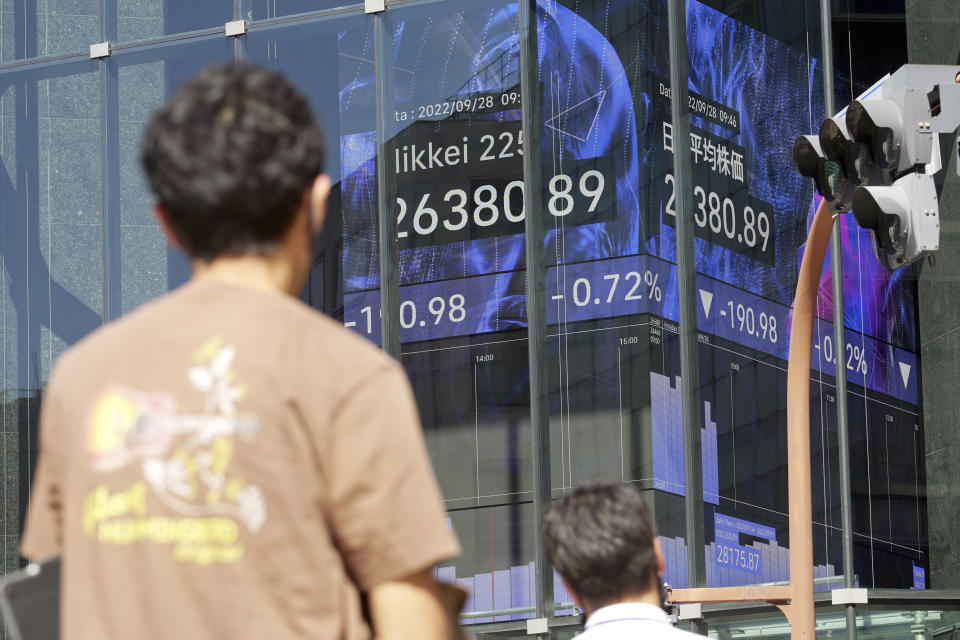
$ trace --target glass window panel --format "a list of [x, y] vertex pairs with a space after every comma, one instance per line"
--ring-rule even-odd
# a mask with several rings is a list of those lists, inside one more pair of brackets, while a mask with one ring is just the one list
[[[697, 280], [694, 292], [699, 330], [700, 394], [704, 409], [703, 441], [708, 585], [725, 586], [787, 579], [789, 572], [786, 373], [791, 307], [809, 225], [816, 207], [810, 183], [798, 174], [788, 152], [797, 136], [806, 133], [823, 109], [823, 69], [820, 63], [819, 8], [814, 2], [748, 3], [728, 9], [724, 2], [708, 2], [687, 7], [691, 136], [681, 147], [691, 158]], [[823, 363], [815, 352], [810, 397], [814, 570], [816, 578], [843, 574], [840, 528], [840, 491], [835, 383], [822, 373]], [[829, 309], [821, 308], [822, 321], [815, 326], [819, 336], [832, 331]], [[746, 536], [731, 529], [731, 523], [771, 534]]]
[[359, 4], [354, 0], [249, 0], [249, 6], [246, 17], [247, 20], [261, 20], [291, 15]]
[[[832, 361], [813, 366], [823, 371], [825, 383], [830, 383], [837, 366], [846, 369], [853, 494], [854, 572], [861, 586], [884, 588], [925, 588], [935, 567], [928, 552], [927, 499], [924, 483], [928, 463], [924, 452], [926, 401], [938, 397], [927, 393], [925, 386], [936, 381], [920, 373], [919, 340], [923, 325], [916, 272], [910, 269], [887, 270], [876, 256], [870, 233], [858, 227], [852, 214], [839, 216], [842, 249], [844, 344], [834, 347], [833, 322], [823, 323], [814, 330], [821, 352], [827, 343], [835, 354]], [[835, 57], [834, 81], [836, 110], [844, 108], [851, 98], [861, 94], [882, 77], [907, 62], [904, 4], [900, 1], [898, 10], [893, 3], [876, 3], [873, 9], [864, 13], [850, 5], [832, 8], [838, 20], [833, 32]], [[833, 321], [834, 301], [830, 272], [826, 272], [820, 289], [821, 317]], [[886, 43], [875, 55], [867, 55], [862, 45], [875, 37]], [[817, 128], [822, 117], [834, 114], [814, 113], [813, 130]]]
[[[783, 152], [822, 110], [822, 66], [818, 65], [820, 13], [815, 3], [747, 3], [728, 10], [724, 3], [708, 2], [687, 7], [691, 136], [681, 147], [690, 155], [697, 279], [694, 294], [699, 330], [700, 394], [704, 409], [702, 438], [708, 586], [729, 586], [788, 579], [789, 573], [786, 375], [790, 311], [810, 219], [816, 207], [808, 184], [797, 174], [789, 154]], [[836, 389], [818, 370], [810, 390], [814, 569], [816, 578], [842, 575], [838, 446], [836, 422]], [[814, 590], [828, 590], [831, 585], [819, 584]], [[828, 331], [830, 326], [821, 322], [817, 330]]]
[[354, 322], [353, 328], [376, 342], [380, 335], [379, 302], [379, 255], [377, 251], [376, 128], [372, 20], [362, 14], [348, 17], [323, 19], [296, 25], [285, 25], [252, 30], [245, 42], [246, 55], [251, 61], [280, 71], [287, 75], [307, 96], [324, 132], [327, 148], [325, 166], [333, 185], [323, 229], [314, 242], [315, 260], [303, 298], [315, 307], [333, 317], [344, 320], [345, 299], [360, 300], [347, 322]]
[[470, 0], [389, 9], [385, 15], [388, 43], [386, 130], [387, 195], [397, 222], [394, 239], [399, 251], [401, 359], [413, 383], [424, 424], [428, 447], [455, 530], [461, 539], [465, 554], [438, 571], [473, 588], [466, 610], [471, 624], [531, 617], [530, 612], [476, 616], [480, 613], [533, 606], [533, 542], [537, 531], [532, 514], [532, 471], [526, 326], [519, 74], [518, 3]]
[[106, 11], [110, 12], [110, 18], [116, 21], [110, 26], [116, 30], [116, 34], [108, 33], [108, 39], [121, 43], [133, 42], [161, 36], [181, 33], [215, 27], [221, 27], [234, 18], [234, 0], [207, 0], [203, 2], [193, 2], [189, 0], [104, 0]]
[[[905, 594], [900, 598], [893, 598], [893, 603], [886, 603], [887, 598], [877, 598], [871, 593], [871, 603], [868, 607], [857, 606], [857, 636], [880, 640], [899, 640], [905, 638], [922, 638], [932, 640], [955, 640], [960, 634], [960, 613], [957, 609], [956, 600], [950, 601], [913, 597], [921, 594]], [[761, 637], [773, 640], [789, 640], [790, 628], [783, 616], [779, 612], [745, 613], [718, 612], [707, 613], [710, 636], [719, 638], [738, 637], [746, 638]], [[846, 618], [841, 607], [818, 606], [816, 612], [816, 624], [817, 632], [827, 638], [846, 637]]]
[[0, 412], [2, 416], [2, 457], [7, 473], [1, 489], [3, 510], [0, 515], [4, 554], [0, 561], [0, 569], [14, 569], [18, 562], [17, 545], [36, 454], [36, 433], [39, 404], [53, 363], [63, 351], [102, 324], [103, 301], [99, 78], [95, 62], [86, 62], [44, 67], [0, 75], [0, 288]]
[[[671, 123], [666, 1], [573, 0], [545, 5], [540, 15], [542, 177], [545, 201], [548, 352], [554, 363], [550, 380], [552, 471], [554, 486], [562, 490], [601, 476], [633, 481], [650, 495], [667, 557], [667, 581], [676, 586], [687, 585], [682, 419], [683, 386], [679, 349], [674, 150], [692, 151], [696, 267], [701, 275], [694, 290], [701, 328], [697, 349], [704, 501], [707, 585], [728, 586], [784, 579], [787, 575], [786, 366], [789, 314], [812, 194], [780, 147], [806, 130], [822, 100], [822, 73], [809, 53], [819, 40], [819, 13], [813, 3], [782, 3], [782, 10], [769, 11], [769, 3], [739, 3], [726, 14], [726, 3], [687, 3], [692, 135], [690, 141], [677, 141]], [[818, 575], [838, 572], [839, 545], [831, 517], [838, 517], [835, 411], [818, 389], [811, 401], [819, 439], [815, 441], [819, 483]]]
[[[957, 417], [960, 413], [960, 396], [956, 392], [956, 374], [960, 357], [960, 250], [960, 200], [958, 194], [957, 153], [951, 153], [937, 179], [942, 181], [939, 197], [939, 248], [932, 263], [901, 270], [907, 278], [915, 277], [917, 289], [917, 336], [919, 360], [917, 373], [922, 395], [921, 427], [916, 435], [917, 451], [923, 464], [922, 472], [916, 475], [921, 505], [921, 526], [926, 519], [928, 527], [921, 539], [927, 539], [929, 567], [914, 569], [917, 588], [960, 589], [960, 545], [956, 531], [960, 515], [960, 432], [957, 428]], [[853, 9], [863, 13], [851, 16], [841, 13], [847, 28], [843, 37], [849, 48], [848, 59], [853, 71], [854, 83], [875, 80], [878, 73], [893, 72], [901, 63], [953, 65], [960, 72], [960, 43], [956, 36], [960, 24], [960, 11], [955, 7], [942, 11], [933, 1], [901, 2], [882, 3], [903, 13], [901, 25], [897, 16], [891, 16], [893, 25], [886, 28], [862, 1]], [[870, 56], [866, 46], [877, 32], [891, 34], [886, 64], [878, 65], [876, 59], [885, 53]], [[940, 136], [940, 147], [956, 150], [956, 137], [952, 134]], [[949, 639], [951, 634], [945, 632], [931, 637]], [[838, 66], [846, 61], [838, 55]], [[898, 39], [894, 27], [901, 29]]]
[[91, 43], [99, 42], [99, 0], [1, 0], [0, 5], [0, 61], [7, 62], [20, 59], [69, 53], [86, 53]]
[[[666, 2], [599, 1], [542, 3], [537, 11], [539, 83], [533, 94], [539, 99], [540, 172], [544, 265], [534, 265], [534, 277], [545, 282], [546, 396], [550, 415], [551, 483], [555, 498], [595, 478], [630, 482], [644, 493], [657, 520], [667, 562], [667, 581], [674, 585], [685, 584], [683, 497], [683, 463], [677, 291], [674, 236], [660, 229], [661, 204], [655, 196], [670, 167], [658, 157], [664, 139], [651, 108], [659, 96], [658, 78], [668, 77]], [[557, 580], [553, 594], [557, 606], [570, 601]], [[573, 609], [559, 609], [557, 615], [572, 615]]]
[[119, 192], [117, 212], [110, 212], [117, 224], [119, 255], [114, 251], [116, 263], [111, 271], [111, 290], [114, 297], [119, 296], [119, 313], [125, 313], [181, 284], [188, 276], [188, 264], [182, 253], [169, 247], [152, 214], [154, 199], [145, 181], [139, 162], [139, 150], [144, 127], [153, 110], [169, 98], [179, 85], [208, 65], [231, 60], [233, 56], [232, 41], [217, 36], [209, 39], [133, 52], [120, 52], [107, 59], [108, 72], [115, 80], [115, 91], [108, 91], [108, 99], [116, 101], [116, 109], [107, 112], [117, 114], [117, 121], [110, 124], [111, 139], [108, 145], [110, 168], [115, 174]]

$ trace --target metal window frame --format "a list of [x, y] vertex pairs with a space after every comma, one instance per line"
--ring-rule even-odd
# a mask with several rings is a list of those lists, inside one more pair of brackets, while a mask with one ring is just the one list
[[[849, 590], [854, 588], [853, 551], [853, 528], [852, 521], [850, 453], [847, 374], [845, 366], [835, 366], [837, 427], [841, 504], [841, 535], [844, 581], [844, 588]], [[842, 267], [842, 237], [840, 225], [835, 222], [831, 235], [831, 272], [833, 303], [834, 344], [841, 350], [846, 343]], [[824, 112], [829, 117], [836, 111], [833, 68], [832, 25], [831, 0], [820, 0], [821, 38], [821, 55], [823, 67]], [[857, 613], [855, 603], [848, 603], [844, 606], [846, 623], [846, 633], [848, 640], [857, 640]]]
[[518, 0], [520, 42], [520, 72], [523, 142], [523, 177], [526, 214], [524, 222], [528, 337], [529, 388], [532, 432], [533, 498], [534, 518], [537, 526], [534, 535], [535, 619], [554, 618], [553, 572], [539, 534], [539, 524], [550, 505], [552, 496], [551, 467], [551, 454], [546, 355], [546, 307], [542, 179], [540, 149], [540, 90], [537, 45], [536, 0]]
[[[682, 152], [690, 135], [690, 123], [688, 103], [688, 58], [686, 28], [686, 2], [682, 0], [668, 0], [668, 12], [671, 95], [671, 117], [674, 139], [682, 142], [673, 155], [673, 168], [677, 197], [676, 244], [678, 286], [682, 429], [684, 442], [685, 520], [688, 585], [693, 588], [706, 586], [706, 571], [704, 549], [703, 489], [701, 447], [702, 406], [699, 399], [699, 361], [697, 333], [696, 273], [693, 220], [688, 212], [694, 211], [692, 175], [690, 154]], [[690, 621], [691, 631], [702, 632], [701, 623]]]
[[[683, 384], [682, 411], [684, 442], [684, 466], [687, 483], [685, 499], [687, 542], [688, 579], [692, 587], [705, 585], [703, 545], [702, 479], [700, 473], [699, 412], [700, 408], [697, 384]], [[681, 377], [685, 382], [696, 381], [689, 374], [698, 372], [696, 348], [697, 318], [695, 304], [696, 274], [693, 262], [693, 228], [688, 216], [677, 216], [677, 257], [680, 316]], [[670, 50], [671, 112], [675, 135], [685, 141], [690, 133], [686, 107], [687, 91], [686, 1], [668, 0]], [[844, 565], [844, 587], [848, 590], [853, 587], [852, 519], [847, 402], [847, 381], [844, 366], [836, 368], [837, 417], [841, 491], [841, 529]], [[842, 238], [839, 225], [835, 224], [831, 233], [831, 273], [833, 289], [834, 341], [840, 345], [845, 343], [842, 279]], [[834, 99], [830, 0], [819, 0], [821, 53], [824, 75], [824, 106], [828, 116], [835, 112]], [[674, 153], [674, 172], [677, 188], [678, 211], [692, 211], [692, 190], [689, 186], [691, 173], [688, 153]], [[854, 603], [845, 603], [847, 640], [856, 639], [856, 609]], [[694, 622], [691, 631], [702, 632], [706, 631]]]

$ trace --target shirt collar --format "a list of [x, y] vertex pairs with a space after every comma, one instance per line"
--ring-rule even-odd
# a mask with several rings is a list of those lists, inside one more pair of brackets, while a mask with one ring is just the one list
[[631, 602], [625, 602], [601, 607], [588, 616], [584, 629], [588, 629], [599, 624], [623, 620], [647, 620], [656, 622], [669, 623], [668, 615], [661, 608], [647, 603]]

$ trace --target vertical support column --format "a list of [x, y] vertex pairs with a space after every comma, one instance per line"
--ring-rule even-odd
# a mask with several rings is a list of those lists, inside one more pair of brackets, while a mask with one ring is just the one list
[[[549, 409], [546, 400], [546, 374], [544, 341], [546, 329], [543, 205], [540, 146], [541, 127], [536, 6], [535, 0], [519, 0], [520, 64], [523, 140], [523, 159], [525, 206], [525, 245], [530, 397], [533, 448], [534, 518], [538, 527], [551, 501]], [[538, 531], [534, 532], [536, 618], [552, 617], [554, 612], [553, 572], [548, 560]]]
[[388, 197], [388, 164], [384, 151], [388, 135], [387, 120], [387, 100], [391, 100], [392, 72], [393, 66], [390, 54], [391, 50], [383, 13], [375, 13], [372, 18], [374, 26], [377, 133], [377, 156], [376, 160], [378, 217], [379, 223], [378, 236], [381, 308], [381, 344], [383, 351], [395, 358], [400, 358], [400, 337], [398, 251], [393, 210]]
[[118, 65], [110, 63], [110, 58], [99, 59], [100, 80], [100, 91], [102, 198], [102, 228], [103, 318], [105, 324], [122, 315], [121, 292], [121, 255], [119, 149], [119, 118]]
[[118, 39], [118, 28], [117, 23], [118, 17], [117, 0], [100, 0], [99, 6], [100, 10], [100, 42], [116, 42]]
[[[253, 0], [234, 0], [234, 21], [244, 20], [247, 25], [253, 20]], [[248, 57], [245, 35], [240, 35], [233, 38], [234, 56], [234, 61], [239, 63], [245, 61]]]
[[[14, 59], [21, 60], [38, 57], [38, 40], [37, 36], [38, 22], [37, 0], [27, 0], [13, 3], [13, 37]], [[9, 21], [9, 13], [5, 18]]]
[[[14, 386], [28, 391], [19, 402], [9, 404], [16, 422], [6, 425], [9, 434], [16, 433], [16, 444], [12, 451], [6, 450], [5, 463], [17, 470], [7, 494], [17, 494], [21, 505], [26, 505], [29, 497], [38, 443], [37, 428], [43, 395], [41, 379], [46, 377], [41, 369], [38, 354], [43, 316], [50, 313], [49, 300], [43, 286], [36, 286], [38, 280], [49, 277], [49, 265], [40, 250], [40, 211], [39, 192], [40, 134], [38, 88], [40, 80], [25, 74], [14, 74], [10, 86], [14, 86], [13, 141], [16, 164], [5, 169], [15, 171], [12, 181], [3, 192], [3, 221], [4, 267], [9, 274], [8, 285], [14, 313], [16, 364], [14, 371]], [[28, 50], [36, 51], [36, 42], [29, 43], [26, 32], [15, 36], [17, 51], [22, 52], [20, 37]], [[17, 513], [17, 533], [21, 532], [26, 515], [26, 507], [20, 507]], [[20, 568], [15, 564], [7, 569]], [[25, 14], [27, 9], [18, 4]], [[36, 21], [26, 16], [28, 22]]]
[[238, 36], [233, 38], [233, 46], [234, 62], [241, 63], [245, 61], [247, 57], [247, 53], [245, 43], [243, 36]]
[[671, 112], [674, 146], [674, 175], [677, 196], [676, 247], [677, 254], [684, 451], [685, 495], [685, 516], [689, 588], [705, 586], [705, 568], [701, 436], [702, 407], [699, 398], [699, 373], [697, 344], [696, 281], [694, 253], [693, 192], [688, 144], [690, 133], [688, 102], [688, 58], [686, 32], [686, 2], [682, 0], [668, 0], [669, 40], [671, 91]]
[[[119, 147], [119, 113], [118, 66], [110, 63], [111, 57], [99, 58], [101, 148], [102, 266], [103, 322], [107, 323], [119, 317], [122, 313], [121, 294], [121, 261]], [[100, 42], [114, 42], [117, 38], [117, 0], [100, 0]]]
[[[836, 361], [836, 400], [841, 502], [841, 532], [845, 588], [852, 588], [854, 584], [849, 433], [846, 371], [842, 358]], [[840, 224], [835, 222], [831, 237], [831, 269], [833, 304], [834, 342], [836, 353], [844, 353], [845, 337], [844, 304], [842, 281], [842, 238]], [[820, 6], [824, 101], [826, 116], [832, 116], [836, 110], [834, 90], [831, 6], [830, 0], [820, 0]], [[856, 605], [848, 604], [845, 608], [847, 635], [848, 640], [856, 640]]]

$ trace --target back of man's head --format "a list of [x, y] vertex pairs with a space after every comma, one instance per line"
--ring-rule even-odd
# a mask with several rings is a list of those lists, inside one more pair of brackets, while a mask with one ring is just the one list
[[658, 562], [654, 547], [656, 533], [654, 524], [642, 496], [632, 487], [623, 483], [595, 482], [578, 488], [554, 505], [544, 518], [542, 525], [542, 536], [550, 561], [586, 607], [593, 609], [620, 601], [624, 597], [642, 595], [657, 587]]
[[141, 162], [167, 224], [191, 258], [208, 261], [218, 257], [268, 253], [284, 238], [304, 200], [305, 193], [323, 169], [323, 140], [306, 99], [282, 75], [249, 65], [231, 64], [208, 68], [182, 87], [170, 101], [156, 111], [148, 123], [141, 149]]

